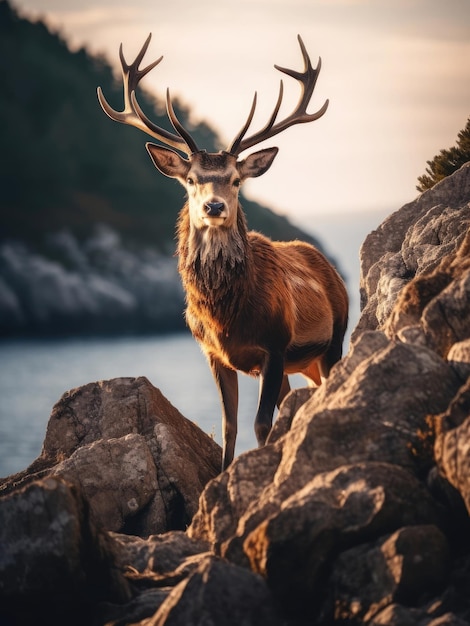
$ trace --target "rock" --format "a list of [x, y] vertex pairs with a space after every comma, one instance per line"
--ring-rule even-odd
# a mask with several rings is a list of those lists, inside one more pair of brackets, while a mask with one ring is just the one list
[[436, 526], [423, 526], [415, 525], [401, 528], [391, 535], [371, 543], [366, 543], [342, 552], [334, 564], [331, 579], [331, 613], [336, 621], [361, 620], [367, 622], [373, 620], [382, 608], [399, 603], [406, 605], [412, 603], [417, 599], [431, 596], [442, 590], [449, 575], [450, 561], [450, 553], [446, 538]]
[[[149, 508], [145, 514], [146, 518], [150, 517], [156, 529], [166, 530], [165, 504], [158, 487], [157, 468], [144, 436], [132, 434], [116, 439], [100, 440], [77, 449], [69, 458], [51, 469], [51, 475], [57, 475], [80, 485], [95, 516], [106, 529], [115, 530], [129, 529], [138, 524], [139, 513]], [[119, 485], [118, 494], [115, 486]]]
[[[374, 538], [382, 532], [394, 530], [404, 524], [432, 523], [437, 521], [436, 511], [429, 496], [416, 479], [401, 469], [386, 464], [369, 463], [358, 465], [344, 466], [337, 470], [318, 475], [300, 491], [284, 502], [279, 512], [261, 523], [246, 539], [243, 546], [253, 570], [263, 575], [276, 596], [291, 614], [302, 616], [309, 615], [312, 622], [322, 604], [328, 587], [332, 583], [327, 574], [335, 555], [351, 546]], [[414, 507], [409, 507], [409, 500], [414, 499]]]
[[158, 535], [152, 535], [145, 539], [135, 536], [118, 533], [109, 533], [113, 539], [116, 562], [123, 569], [128, 566], [142, 574], [150, 571], [163, 577], [167, 576], [176, 570], [191, 557], [207, 553], [209, 549], [208, 543], [192, 539], [183, 531], [174, 531]]
[[399, 292], [414, 278], [424, 272], [432, 272], [439, 262], [457, 250], [467, 232], [470, 222], [470, 162], [459, 170], [419, 196], [416, 200], [406, 205], [388, 218], [365, 239], [360, 251], [361, 265], [361, 292], [362, 312], [361, 317], [352, 337], [354, 341], [364, 330], [380, 328], [386, 321], [393, 308]]
[[[369, 462], [395, 465], [419, 475], [429, 469], [433, 461], [432, 435], [427, 416], [447, 406], [459, 388], [460, 380], [452, 368], [433, 352], [426, 348], [391, 342], [381, 333], [365, 333], [352, 351], [334, 370], [332, 377], [305, 402], [296, 413], [289, 432], [271, 445], [239, 457], [228, 470], [209, 485], [201, 496], [200, 507], [188, 531], [191, 536], [210, 541], [215, 550], [234, 559], [239, 564], [246, 562], [242, 543], [248, 534], [263, 520], [285, 506], [285, 502], [318, 475], [346, 465]], [[432, 396], [429, 389], [436, 390]]]
[[468, 444], [470, 440], [470, 379], [469, 377], [446, 411], [437, 418], [437, 426], [438, 434], [436, 438], [435, 449], [436, 460], [442, 474], [458, 491], [461, 495], [469, 513], [470, 511], [470, 448]]
[[447, 355], [447, 359], [462, 381], [465, 381], [470, 374], [470, 338], [461, 342], [455, 343], [450, 349]]
[[470, 338], [470, 229], [458, 248], [447, 256], [431, 271], [424, 271], [407, 285], [400, 294], [385, 326], [387, 334], [391, 337], [395, 337], [407, 327], [419, 328], [425, 344], [445, 358], [453, 345]]
[[221, 461], [221, 448], [194, 424], [182, 416], [146, 378], [117, 379], [92, 383], [66, 393], [54, 407], [49, 422], [41, 456], [23, 473], [6, 479], [2, 489], [5, 493], [33, 477], [51, 474], [64, 477], [69, 481], [79, 484], [99, 522], [108, 530], [137, 533], [143, 536], [187, 527], [197, 509], [199, 496], [207, 482], [218, 473]]
[[100, 616], [102, 624], [117, 620], [121, 623], [137, 623], [155, 615], [174, 587], [187, 578], [198, 569], [200, 564], [208, 554], [208, 545], [203, 542], [192, 540], [183, 532], [176, 531], [160, 535], [150, 536], [145, 540], [139, 537], [114, 533], [110, 533], [113, 541], [116, 567], [125, 572], [136, 593], [130, 601], [125, 604], [100, 603]]
[[278, 440], [281, 436], [287, 433], [291, 427], [293, 418], [299, 408], [312, 396], [316, 389], [307, 387], [308, 388], [302, 388], [294, 389], [288, 394], [280, 408], [279, 413], [268, 436], [267, 443], [273, 443]]
[[99, 532], [89, 512], [89, 507], [80, 490], [59, 478], [50, 477], [32, 483], [0, 500], [0, 591], [1, 598], [0, 619], [3, 623], [27, 623], [66, 623], [75, 624], [90, 623], [97, 604], [102, 601], [122, 602], [130, 598], [130, 588], [122, 573], [114, 567], [114, 558], [111, 540]]
[[202, 624], [213, 624], [219, 626], [257, 626], [261, 624], [268, 624], [274, 626], [281, 626], [282, 622], [276, 609], [272, 595], [263, 579], [243, 568], [239, 568], [213, 556], [207, 556], [201, 561], [197, 570], [173, 589], [151, 620], [145, 622], [145, 626], [198, 626]]
[[88, 237], [81, 241], [71, 232], [66, 230], [51, 234], [39, 245], [33, 245], [29, 242], [8, 240], [0, 242], [0, 333], [5, 336], [28, 334], [49, 336], [58, 334], [128, 332], [141, 331], [184, 330], [184, 295], [178, 275], [176, 261], [171, 254], [164, 254], [151, 247], [134, 247], [122, 241], [120, 235], [106, 224], [96, 225]]
[[[259, 514], [262, 509], [264, 515], [268, 515], [270, 507], [269, 498], [264, 498], [265, 491], [269, 493], [269, 488], [273, 484], [275, 472], [281, 458], [281, 451], [279, 445], [269, 445], [245, 454], [234, 460], [229, 469], [208, 484], [201, 496], [199, 508], [187, 531], [190, 537], [206, 541], [210, 544], [211, 548], [216, 554], [225, 555], [227, 544], [237, 536], [237, 529], [239, 525], [244, 529], [244, 518], [252, 509]], [[244, 560], [243, 551], [238, 555], [236, 562], [242, 564]], [[273, 499], [271, 508], [275, 509], [276, 505]]]
[[[127, 552], [131, 543], [131, 552], [139, 553], [140, 566], [146, 565], [140, 572], [128, 574], [135, 587], [142, 587], [138, 595], [124, 605], [113, 605], [107, 602], [101, 605], [100, 615], [103, 622], [113, 622], [118, 618], [120, 624], [140, 624], [147, 626], [190, 626], [204, 623], [230, 626], [268, 624], [281, 625], [279, 614], [272, 595], [263, 579], [246, 569], [235, 566], [200, 549], [208, 546], [190, 540], [182, 533], [173, 532], [160, 537], [150, 537], [146, 542], [114, 534], [113, 538], [121, 544], [117, 564], [134, 564], [135, 560]], [[165, 565], [159, 560], [162, 555]]]

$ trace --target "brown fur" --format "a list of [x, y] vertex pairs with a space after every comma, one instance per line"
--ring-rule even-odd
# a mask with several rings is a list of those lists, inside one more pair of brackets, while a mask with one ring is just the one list
[[[312, 353], [318, 347], [317, 357], [324, 357], [331, 345], [335, 325], [344, 333], [347, 322], [347, 298], [343, 284], [335, 269], [317, 249], [304, 242], [274, 242], [256, 232], [246, 232], [245, 218], [240, 207], [238, 223], [243, 229], [240, 238], [235, 239], [229, 235], [220, 249], [203, 262], [196, 246], [190, 242], [189, 212], [186, 204], [180, 214], [178, 229], [179, 269], [187, 297], [186, 320], [192, 332], [206, 354], [222, 361], [225, 365], [249, 374], [259, 374], [263, 367], [266, 351], [273, 349], [287, 353], [286, 373], [304, 372], [309, 369], [311, 357], [295, 359], [295, 348], [312, 344]], [[323, 358], [320, 368], [326, 377], [332, 364]], [[293, 356], [289, 360], [289, 349]]]

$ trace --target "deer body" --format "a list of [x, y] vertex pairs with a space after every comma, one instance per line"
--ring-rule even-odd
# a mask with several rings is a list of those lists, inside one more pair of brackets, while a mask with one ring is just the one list
[[[228, 262], [224, 255], [206, 257], [204, 261], [197, 255], [191, 259], [185, 252], [188, 248], [188, 211], [186, 206], [181, 215], [179, 229], [179, 269], [187, 296], [186, 319], [193, 335], [198, 341], [207, 357], [219, 389], [224, 410], [224, 467], [229, 464], [234, 454], [237, 420], [237, 378], [231, 372], [237, 369], [249, 375], [260, 376], [263, 389], [255, 422], [255, 428], [259, 444], [264, 443], [271, 427], [275, 404], [279, 405], [288, 390], [287, 374], [300, 373], [317, 385], [328, 375], [330, 367], [341, 357], [342, 342], [347, 320], [347, 301], [338, 275], [321, 253], [310, 245], [300, 242], [285, 243], [273, 242], [254, 232], [244, 233], [245, 252], [241, 262]], [[239, 253], [238, 240], [235, 244], [235, 253]], [[228, 253], [233, 242], [226, 242]]]
[[277, 148], [262, 149], [239, 161], [238, 153], [295, 123], [311, 121], [324, 113], [326, 105], [317, 114], [307, 115], [305, 108], [311, 96], [319, 69], [314, 71], [299, 37], [306, 66], [304, 74], [278, 68], [300, 80], [305, 88], [297, 110], [283, 122], [274, 124], [282, 97], [282, 89], [273, 115], [265, 128], [251, 137], [244, 137], [254, 112], [255, 100], [247, 122], [228, 151], [210, 153], [200, 150], [176, 118], [167, 93], [167, 111], [178, 136], [156, 127], [144, 116], [135, 99], [136, 82], [156, 64], [142, 70], [137, 69], [150, 39], [131, 67], [126, 65], [121, 52], [126, 92], [126, 109], [121, 114], [112, 110], [99, 92], [100, 102], [107, 113], [115, 120], [143, 127], [160, 141], [185, 152], [188, 158], [159, 145], [148, 143], [147, 148], [156, 168], [165, 175], [177, 179], [187, 190], [187, 201], [180, 213], [178, 221], [178, 266], [186, 296], [186, 322], [207, 358], [220, 394], [223, 413], [223, 469], [229, 465], [234, 455], [237, 427], [238, 393], [237, 371], [260, 377], [260, 396], [255, 422], [255, 430], [259, 446], [264, 444], [271, 428], [274, 410], [289, 390], [288, 374], [300, 372], [313, 384], [319, 385], [340, 358], [348, 314], [348, 298], [344, 284], [336, 270], [315, 246], [300, 241], [274, 242], [258, 233], [247, 230], [246, 219], [238, 199], [239, 189], [244, 180], [264, 174], [270, 167], [277, 153]]

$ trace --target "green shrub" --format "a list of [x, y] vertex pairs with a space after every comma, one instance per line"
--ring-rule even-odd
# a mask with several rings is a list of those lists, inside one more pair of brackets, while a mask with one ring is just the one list
[[435, 156], [433, 160], [427, 162], [426, 174], [418, 177], [418, 183], [417, 187], [418, 191], [422, 192], [432, 187], [438, 182], [451, 174], [458, 169], [465, 163], [470, 161], [470, 117], [469, 117], [465, 128], [459, 132], [456, 146], [446, 150], [441, 150], [439, 154]]

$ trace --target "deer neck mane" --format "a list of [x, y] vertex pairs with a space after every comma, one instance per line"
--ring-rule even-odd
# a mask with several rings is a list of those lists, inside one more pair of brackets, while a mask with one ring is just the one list
[[188, 206], [182, 208], [178, 222], [178, 250], [179, 262], [178, 267], [185, 287], [190, 286], [188, 297], [197, 289], [199, 298], [218, 316], [233, 318], [236, 311], [247, 294], [247, 281], [250, 270], [250, 262], [251, 254], [248, 242], [248, 235], [245, 217], [239, 206], [237, 224], [232, 228], [212, 228], [198, 229], [191, 227]]

